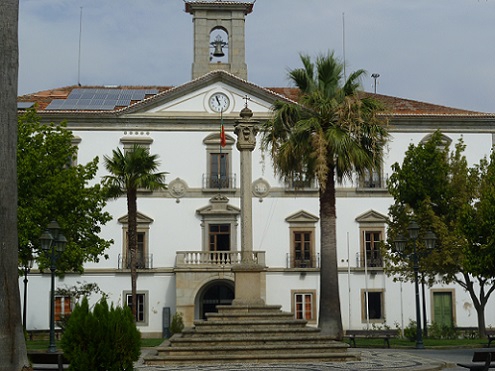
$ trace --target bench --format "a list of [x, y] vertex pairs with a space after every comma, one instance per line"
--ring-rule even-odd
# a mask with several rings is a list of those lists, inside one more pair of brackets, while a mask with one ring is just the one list
[[465, 364], [460, 363], [456, 364], [461, 367], [467, 368], [471, 371], [487, 371], [491, 368], [495, 368], [495, 351], [485, 350], [487, 351], [475, 351], [473, 355], [472, 363]]
[[[44, 340], [49, 338], [50, 330], [42, 329], [32, 329], [30, 330], [26, 330], [27, 334], [28, 334], [29, 340], [33, 341], [34, 340]], [[62, 333], [62, 329], [58, 328], [57, 327], [54, 331], [55, 336], [56, 340], [60, 340]]]
[[347, 330], [345, 337], [348, 337], [353, 347], [356, 347], [356, 338], [379, 339], [384, 339], [384, 347], [385, 345], [390, 349], [390, 341], [389, 343], [390, 338], [395, 338], [399, 335], [397, 330]]
[[33, 371], [44, 370], [51, 370], [62, 371], [68, 368], [69, 364], [68, 360], [64, 357], [62, 352], [58, 351], [57, 352], [37, 351], [28, 351], [28, 357], [31, 362], [33, 366]]

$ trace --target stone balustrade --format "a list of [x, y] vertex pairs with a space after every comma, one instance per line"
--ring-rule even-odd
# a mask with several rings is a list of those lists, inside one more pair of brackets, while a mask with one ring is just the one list
[[[241, 262], [241, 251], [178, 251], [176, 254], [176, 267], [180, 268], [189, 267], [222, 267], [235, 265]], [[253, 262], [263, 266], [265, 266], [265, 251], [253, 251]]]

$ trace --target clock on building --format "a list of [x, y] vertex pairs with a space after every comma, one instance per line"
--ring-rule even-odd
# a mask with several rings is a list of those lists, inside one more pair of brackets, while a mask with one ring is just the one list
[[225, 112], [228, 108], [230, 104], [230, 100], [229, 100], [228, 96], [223, 93], [215, 93], [210, 97], [209, 101], [209, 105], [212, 110], [216, 112]]

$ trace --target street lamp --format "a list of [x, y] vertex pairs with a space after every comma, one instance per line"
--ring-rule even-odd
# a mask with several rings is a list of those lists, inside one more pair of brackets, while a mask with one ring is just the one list
[[24, 261], [23, 269], [24, 277], [23, 283], [24, 281], [24, 292], [23, 313], [23, 327], [24, 331], [26, 330], [27, 298], [27, 293], [28, 275], [33, 266], [34, 260], [33, 256], [30, 253], [29, 257]]
[[47, 227], [47, 228], [40, 238], [42, 250], [48, 253], [50, 250], [50, 260], [51, 282], [50, 305], [50, 337], [49, 352], [56, 352], [55, 337], [55, 301], [54, 294], [55, 288], [54, 286], [55, 280], [56, 262], [65, 248], [67, 241], [65, 237], [60, 231], [60, 226], [56, 221], [52, 221]]
[[[416, 331], [416, 349], [423, 349], [424, 347], [422, 335], [421, 324], [420, 299], [418, 279], [419, 267], [419, 255], [417, 251], [417, 241], [419, 237], [420, 226], [414, 221], [412, 221], [407, 228], [410, 240], [413, 242], [413, 251], [412, 255], [415, 284], [416, 318], [416, 322], [417, 326]], [[394, 242], [396, 251], [402, 256], [406, 256], [405, 250], [408, 240], [401, 234], [399, 234]], [[431, 231], [429, 231], [425, 234], [423, 239], [427, 249], [431, 249], [435, 247], [436, 235]]]

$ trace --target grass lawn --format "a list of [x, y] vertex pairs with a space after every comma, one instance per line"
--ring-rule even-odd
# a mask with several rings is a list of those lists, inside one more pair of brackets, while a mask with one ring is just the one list
[[[28, 350], [39, 350], [48, 349], [49, 344], [49, 340], [28, 340], [27, 339], [26, 344]], [[165, 339], [159, 338], [144, 338], [141, 340], [141, 344], [143, 348], [148, 347], [155, 347], [161, 344], [164, 340]], [[60, 343], [61, 342], [57, 341], [56, 342], [57, 349], [60, 349]]]
[[[425, 348], [440, 348], [444, 347], [449, 348], [449, 347], [456, 348], [479, 348], [486, 347], [488, 341], [485, 339], [428, 339], [426, 337], [423, 341]], [[381, 339], [360, 339], [356, 339], [356, 344], [358, 348], [380, 348], [384, 346], [384, 341]], [[415, 342], [412, 342], [407, 339], [389, 339], [391, 348], [415, 348]], [[343, 340], [348, 342], [348, 338]]]

